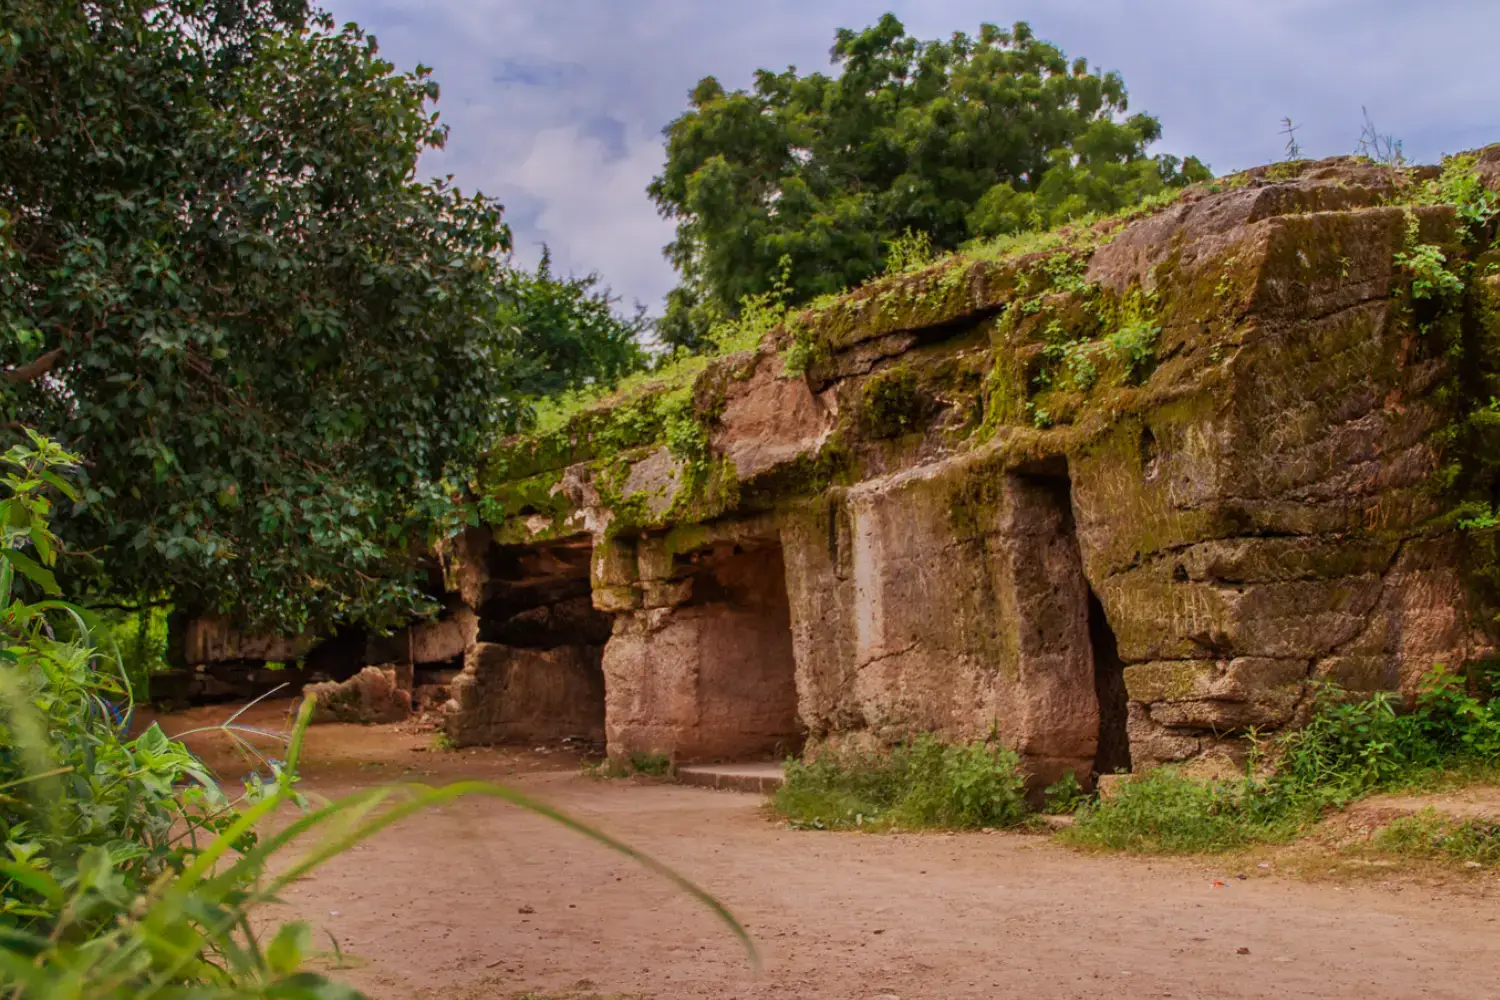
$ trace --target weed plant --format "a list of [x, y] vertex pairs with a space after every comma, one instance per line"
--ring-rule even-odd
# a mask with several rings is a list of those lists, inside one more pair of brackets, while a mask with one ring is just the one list
[[[1080, 845], [1149, 853], [1208, 852], [1289, 840], [1333, 810], [1375, 791], [1435, 786], [1457, 775], [1491, 775], [1500, 757], [1500, 701], [1471, 695], [1463, 679], [1439, 667], [1426, 678], [1410, 712], [1385, 692], [1352, 702], [1330, 689], [1306, 727], [1285, 734], [1264, 749], [1242, 777], [1207, 782], [1164, 768], [1121, 784], [1113, 798], [1084, 806], [1065, 838]], [[1256, 776], [1256, 765], [1268, 758], [1275, 763], [1268, 776]]]
[[889, 828], [977, 829], [1015, 826], [1025, 818], [1024, 781], [1016, 754], [988, 742], [948, 745], [928, 733], [888, 753], [828, 749], [809, 761], [788, 760], [785, 782], [775, 798], [775, 809], [795, 827], [812, 829]]
[[1462, 820], [1427, 810], [1417, 815], [1398, 818], [1377, 833], [1372, 840], [1370, 847], [1373, 853], [1441, 861], [1457, 862], [1488, 867], [1500, 864], [1500, 823], [1485, 819]]

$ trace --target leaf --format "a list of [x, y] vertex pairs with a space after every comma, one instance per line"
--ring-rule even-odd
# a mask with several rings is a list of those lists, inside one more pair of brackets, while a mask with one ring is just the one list
[[9, 565], [43, 589], [46, 594], [57, 595], [62, 592], [53, 573], [16, 549], [2, 549], [0, 555]]
[[299, 969], [306, 955], [310, 952], [312, 936], [310, 926], [304, 922], [293, 922], [281, 926], [267, 947], [265, 957], [272, 971], [281, 976], [288, 976]]
[[76, 502], [79, 498], [79, 493], [71, 484], [59, 476], [49, 471], [44, 470], [40, 472], [41, 478], [58, 490], [67, 498]]
[[0, 873], [17, 882], [46, 899], [55, 906], [61, 906], [65, 899], [65, 894], [62, 888], [50, 874], [26, 862], [0, 859]]
[[41, 559], [42, 564], [49, 567], [55, 564], [55, 553], [53, 548], [51, 532], [42, 524], [33, 524], [29, 532], [29, 536]]

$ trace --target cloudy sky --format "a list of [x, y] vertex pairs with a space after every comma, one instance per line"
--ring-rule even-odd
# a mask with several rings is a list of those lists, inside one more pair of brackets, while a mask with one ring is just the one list
[[378, 36], [384, 54], [402, 68], [427, 63], [443, 88], [439, 111], [452, 130], [448, 148], [425, 159], [422, 168], [503, 200], [521, 259], [533, 260], [545, 242], [564, 271], [598, 272], [617, 293], [657, 310], [675, 275], [659, 253], [671, 232], [643, 191], [663, 162], [661, 128], [685, 108], [687, 91], [709, 73], [731, 87], [747, 86], [756, 67], [823, 69], [836, 27], [865, 27], [892, 10], [915, 36], [930, 39], [990, 22], [1030, 21], [1037, 34], [1097, 66], [1123, 73], [1133, 109], [1157, 114], [1166, 132], [1156, 151], [1199, 155], [1220, 173], [1282, 157], [1281, 118], [1291, 116], [1306, 156], [1348, 153], [1359, 139], [1362, 105], [1382, 131], [1401, 137], [1408, 157], [1422, 160], [1500, 140], [1500, 2], [1489, 0], [734, 0], [320, 0], [340, 20], [355, 20]]

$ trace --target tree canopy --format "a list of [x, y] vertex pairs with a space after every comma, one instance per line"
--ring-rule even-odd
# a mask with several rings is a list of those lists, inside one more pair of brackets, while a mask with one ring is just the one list
[[36, 427], [84, 457], [81, 497], [62, 527], [84, 555], [67, 563], [81, 581], [119, 597], [173, 597], [193, 610], [228, 612], [255, 625], [292, 630], [326, 627], [336, 620], [392, 621], [420, 598], [408, 574], [428, 534], [451, 517], [473, 460], [522, 413], [516, 345], [499, 332], [506, 303], [508, 234], [498, 202], [415, 177], [419, 154], [444, 142], [427, 69], [398, 73], [360, 29], [308, 14], [302, 0], [0, 0], [0, 405], [9, 428]]
[[1007, 31], [986, 23], [975, 38], [960, 32], [945, 40], [913, 40], [893, 14], [864, 31], [839, 30], [830, 54], [838, 74], [757, 71], [753, 89], [728, 92], [710, 76], [693, 89], [690, 109], [666, 127], [667, 160], [648, 190], [663, 215], [677, 222], [676, 238], [665, 250], [684, 280], [670, 296], [661, 339], [676, 346], [697, 346], [716, 317], [733, 313], [744, 297], [767, 292], [785, 265], [794, 302], [858, 284], [881, 269], [890, 242], [908, 232], [925, 235], [936, 249], [953, 249], [973, 238], [1045, 227], [1092, 212], [1116, 210], [1152, 194], [1209, 176], [1199, 161], [1145, 153], [1162, 132], [1155, 117], [1127, 113], [1127, 91], [1119, 74], [1093, 72], [1085, 59], [1069, 62], [1058, 47], [1036, 38], [1024, 22]]
[[651, 324], [640, 306], [629, 318], [616, 313], [616, 302], [597, 274], [564, 278], [553, 274], [550, 252], [545, 249], [534, 273], [516, 268], [506, 273], [498, 322], [502, 333], [513, 347], [516, 385], [535, 398], [594, 385], [609, 385], [647, 363], [641, 343]]

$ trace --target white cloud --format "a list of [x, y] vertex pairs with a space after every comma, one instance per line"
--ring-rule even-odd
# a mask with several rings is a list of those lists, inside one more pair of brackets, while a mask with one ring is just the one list
[[510, 180], [541, 206], [532, 224], [516, 234], [517, 256], [529, 262], [536, 260], [543, 242], [551, 247], [557, 270], [578, 273], [597, 271], [617, 292], [651, 305], [660, 300], [675, 281], [659, 250], [672, 236], [672, 224], [660, 218], [644, 190], [661, 165], [661, 148], [656, 136], [648, 134], [627, 135], [624, 155], [617, 155], [601, 140], [572, 126], [545, 130], [537, 134], [525, 158], [510, 172]]
[[1198, 154], [1221, 172], [1280, 157], [1279, 120], [1288, 115], [1303, 126], [1298, 137], [1309, 156], [1351, 152], [1358, 137], [1361, 105], [1367, 105], [1381, 129], [1405, 138], [1407, 155], [1424, 160], [1500, 138], [1500, 110], [1490, 96], [1500, 89], [1500, 64], [1491, 51], [1500, 32], [1500, 5], [1484, 0], [1019, 0], [997, 7], [993, 0], [773, 0], [749, 4], [698, 0], [320, 0], [340, 18], [357, 20], [379, 36], [384, 53], [400, 67], [426, 62], [444, 88], [440, 108], [452, 131], [448, 149], [425, 160], [423, 167], [502, 198], [522, 254], [532, 260], [541, 242], [550, 243], [560, 267], [597, 272], [619, 293], [654, 305], [675, 279], [659, 250], [670, 234], [643, 190], [661, 163], [660, 129], [686, 105], [686, 94], [702, 75], [715, 74], [729, 87], [747, 86], [756, 67], [823, 69], [836, 26], [863, 27], [893, 9], [915, 36], [928, 38], [976, 28], [982, 20], [1030, 20], [1038, 35], [1097, 66], [1121, 71], [1130, 89], [1132, 109], [1155, 113], [1165, 124], [1161, 151]]

